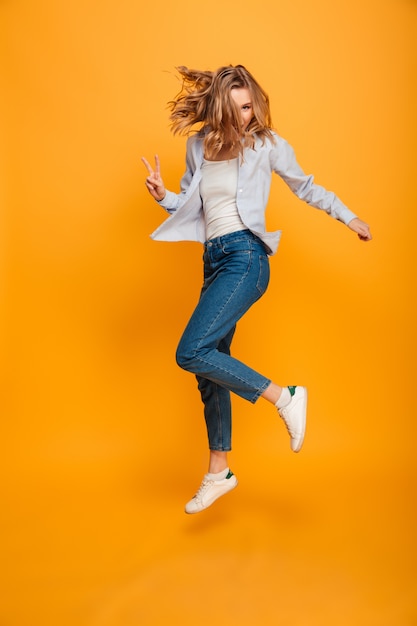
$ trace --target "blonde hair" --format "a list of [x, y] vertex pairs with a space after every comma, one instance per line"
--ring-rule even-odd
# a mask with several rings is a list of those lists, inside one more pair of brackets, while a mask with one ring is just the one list
[[[253, 148], [255, 144], [254, 132], [264, 141], [267, 137], [273, 140], [271, 130], [272, 126], [268, 96], [247, 69], [241, 65], [234, 66], [230, 65], [219, 68], [215, 72], [207, 71], [191, 70], [183, 66], [176, 68], [182, 78], [182, 89], [175, 99], [169, 102], [171, 127], [174, 134], [188, 134], [196, 124], [198, 130], [205, 126], [204, 151], [209, 158], [215, 157], [224, 145], [229, 146], [231, 150], [236, 149], [242, 154], [245, 147]], [[238, 107], [231, 95], [231, 90], [235, 88], [247, 88], [251, 95], [253, 116], [245, 131], [241, 126], [241, 115]]]

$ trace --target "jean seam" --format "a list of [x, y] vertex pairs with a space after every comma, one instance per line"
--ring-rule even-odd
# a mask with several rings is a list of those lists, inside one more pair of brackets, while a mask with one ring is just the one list
[[218, 432], [218, 440], [219, 444], [223, 447], [223, 433], [222, 424], [221, 413], [218, 394], [218, 390], [216, 387], [214, 393], [215, 393], [216, 417]]
[[268, 259], [263, 256], [264, 255], [259, 255], [259, 273], [258, 280], [256, 284], [256, 288], [260, 294], [261, 296], [265, 293], [267, 286], [263, 289], [261, 289], [260, 285], [261, 279], [263, 276], [265, 272], [265, 263], [268, 263]]

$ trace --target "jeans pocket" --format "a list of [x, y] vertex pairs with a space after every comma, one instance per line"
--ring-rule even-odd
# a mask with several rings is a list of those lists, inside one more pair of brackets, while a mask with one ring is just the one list
[[270, 276], [270, 271], [269, 260], [266, 255], [259, 255], [259, 272], [256, 287], [260, 294], [263, 295], [268, 287]]

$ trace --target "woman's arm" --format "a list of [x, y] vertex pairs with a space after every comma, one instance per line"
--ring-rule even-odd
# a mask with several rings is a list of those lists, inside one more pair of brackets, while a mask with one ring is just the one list
[[186, 159], [186, 170], [180, 181], [180, 186], [181, 190], [179, 194], [166, 189], [161, 176], [160, 169], [160, 164], [159, 157], [155, 155], [155, 169], [153, 169], [147, 160], [142, 156], [142, 160], [146, 167], [149, 175], [146, 179], [145, 184], [149, 192], [158, 203], [170, 213], [175, 212], [181, 205], [191, 183], [195, 167], [195, 158], [192, 147], [197, 138], [196, 136], [192, 136], [187, 140]]
[[339, 198], [332, 192], [328, 191], [323, 187], [314, 183], [314, 176], [305, 174], [298, 163], [294, 151], [291, 145], [281, 137], [276, 136], [276, 144], [272, 151], [272, 168], [287, 184], [293, 193], [302, 200], [314, 207], [323, 210], [337, 220], [341, 221], [357, 234], [361, 240], [368, 241], [372, 238], [369, 227], [366, 223], [361, 220], [341, 202]]

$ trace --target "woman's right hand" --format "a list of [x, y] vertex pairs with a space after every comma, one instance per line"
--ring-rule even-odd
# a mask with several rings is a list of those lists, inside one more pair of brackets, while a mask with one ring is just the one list
[[155, 200], [160, 201], [164, 198], [166, 194], [166, 190], [160, 173], [160, 163], [158, 155], [155, 155], [155, 171], [151, 166], [147, 160], [143, 157], [141, 159], [148, 171], [148, 176], [146, 179], [145, 184], [149, 192]]
[[348, 227], [352, 230], [357, 233], [360, 240], [365, 241], [369, 241], [373, 239], [371, 234], [369, 225], [364, 222], [358, 218], [354, 218], [349, 222]]

